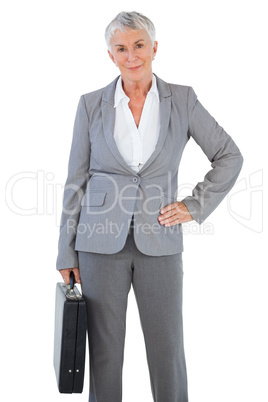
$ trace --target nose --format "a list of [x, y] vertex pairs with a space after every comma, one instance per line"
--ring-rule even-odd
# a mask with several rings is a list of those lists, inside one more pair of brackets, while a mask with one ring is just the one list
[[135, 50], [129, 50], [128, 55], [128, 62], [134, 62], [137, 58], [137, 56]]

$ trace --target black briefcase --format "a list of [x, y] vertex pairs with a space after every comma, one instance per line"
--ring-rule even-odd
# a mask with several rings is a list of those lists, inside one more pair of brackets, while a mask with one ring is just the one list
[[74, 284], [74, 275], [71, 271], [70, 278], [70, 287], [63, 283], [57, 283], [56, 290], [55, 326], [54, 341], [54, 366], [58, 387], [60, 393], [80, 393], [83, 391], [85, 362], [86, 340], [86, 307], [84, 298]]

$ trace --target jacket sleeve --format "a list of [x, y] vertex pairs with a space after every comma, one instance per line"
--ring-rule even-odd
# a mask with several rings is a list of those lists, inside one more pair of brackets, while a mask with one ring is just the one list
[[199, 102], [196, 95], [191, 87], [189, 87], [188, 96], [188, 106], [189, 134], [202, 149], [211, 163], [212, 168], [205, 176], [203, 181], [198, 183], [193, 190], [192, 195], [182, 200], [191, 214], [194, 220], [201, 224], [214, 210], [228, 193], [233, 186], [238, 176], [243, 164], [243, 159], [239, 149], [233, 140]]
[[58, 246], [58, 254], [56, 266], [57, 270], [68, 268], [73, 268], [78, 267], [78, 258], [75, 249], [75, 242], [77, 227], [81, 209], [81, 200], [84, 194], [87, 183], [89, 179], [90, 150], [89, 131], [89, 122], [85, 104], [84, 96], [81, 96], [78, 106], [74, 124], [73, 136], [68, 167], [68, 174], [64, 189], [63, 202], [63, 207], [60, 226], [60, 232]]

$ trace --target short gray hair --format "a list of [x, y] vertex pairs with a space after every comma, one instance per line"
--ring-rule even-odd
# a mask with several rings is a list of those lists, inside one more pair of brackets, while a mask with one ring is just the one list
[[107, 27], [105, 31], [105, 37], [108, 48], [110, 49], [110, 42], [112, 37], [117, 29], [121, 31], [121, 32], [125, 32], [129, 29], [136, 30], [140, 30], [145, 29], [150, 37], [150, 40], [153, 47], [155, 40], [155, 29], [154, 25], [151, 20], [142, 14], [134, 11], [132, 12], [120, 12], [110, 23]]

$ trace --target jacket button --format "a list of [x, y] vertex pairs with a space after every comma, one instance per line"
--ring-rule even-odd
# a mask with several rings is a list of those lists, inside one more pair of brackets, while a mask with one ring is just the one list
[[133, 179], [132, 179], [134, 183], [137, 183], [138, 182], [138, 178], [137, 177], [133, 177]]

